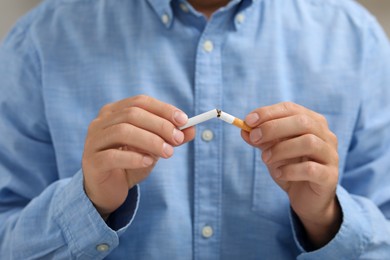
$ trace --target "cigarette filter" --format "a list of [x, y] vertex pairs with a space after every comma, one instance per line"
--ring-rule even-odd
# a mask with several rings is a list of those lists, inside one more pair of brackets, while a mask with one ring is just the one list
[[220, 110], [219, 111], [219, 115], [218, 117], [222, 120], [230, 124], [232, 124], [248, 132], [249, 132], [252, 130], [244, 121], [229, 114]]

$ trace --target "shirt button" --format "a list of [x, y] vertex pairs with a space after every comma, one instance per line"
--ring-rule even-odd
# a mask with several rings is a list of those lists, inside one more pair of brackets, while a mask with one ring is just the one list
[[241, 13], [237, 15], [236, 18], [237, 23], [241, 23], [244, 22], [245, 18], [245, 16]]
[[105, 252], [109, 250], [110, 246], [108, 244], [104, 243], [100, 244], [96, 246], [96, 250], [100, 252]]
[[213, 138], [213, 132], [210, 130], [205, 130], [203, 131], [201, 136], [204, 141], [208, 142], [212, 140]]
[[212, 42], [210, 40], [206, 40], [203, 45], [203, 49], [207, 52], [212, 52], [214, 47]]
[[188, 11], [189, 13], [189, 9], [188, 6], [184, 3], [180, 3], [180, 7], [182, 11], [187, 13]]
[[166, 25], [168, 24], [170, 19], [168, 15], [167, 14], [163, 14], [161, 17], [162, 22]]
[[213, 234], [213, 230], [211, 226], [204, 226], [202, 230], [202, 236], [205, 238], [210, 238]]

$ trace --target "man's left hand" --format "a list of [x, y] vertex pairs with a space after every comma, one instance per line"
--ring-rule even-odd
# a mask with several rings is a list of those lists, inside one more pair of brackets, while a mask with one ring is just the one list
[[288, 194], [291, 206], [301, 221], [312, 244], [316, 249], [329, 242], [338, 231], [342, 221], [341, 209], [336, 196], [336, 189], [338, 181], [338, 162], [337, 139], [334, 133], [330, 131], [326, 118], [319, 114], [302, 106], [289, 102], [285, 102], [256, 109], [246, 117], [245, 122], [254, 129], [249, 133], [242, 130], [242, 138], [250, 144], [262, 150], [262, 158], [275, 182]]

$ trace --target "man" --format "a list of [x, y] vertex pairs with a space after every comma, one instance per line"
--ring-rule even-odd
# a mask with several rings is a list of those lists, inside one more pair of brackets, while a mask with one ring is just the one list
[[[1, 259], [66, 259], [70, 258], [89, 259], [262, 259], [335, 259], [384, 258], [390, 254], [390, 174], [390, 87], [390, 49], [388, 41], [373, 18], [353, 2], [325, 0], [249, 0], [217, 1], [141, 0], [137, 1], [103, 0], [48, 0], [20, 21], [3, 43], [0, 54], [1, 92], [0, 151]], [[217, 107], [243, 119], [253, 129], [247, 133], [215, 119], [180, 132], [189, 117]]]

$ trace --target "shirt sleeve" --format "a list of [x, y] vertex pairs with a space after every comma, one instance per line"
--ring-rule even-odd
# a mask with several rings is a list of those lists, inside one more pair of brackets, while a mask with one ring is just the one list
[[297, 259], [387, 259], [390, 254], [390, 154], [390, 46], [387, 38], [375, 20], [371, 22], [369, 28], [364, 34], [364, 39], [362, 43], [364, 55], [361, 91], [362, 95], [359, 117], [353, 134], [346, 160], [345, 168], [342, 170], [340, 184], [337, 189], [337, 197], [342, 208], [343, 220], [339, 231], [333, 239], [325, 246], [315, 251], [308, 251], [303, 231], [296, 216], [291, 213], [291, 219], [296, 242], [302, 253]]
[[44, 99], [44, 94], [41, 87], [39, 55], [34, 48], [33, 41], [28, 35], [25, 26], [18, 26], [9, 35], [0, 48], [0, 224], [0, 259], [101, 259], [108, 255], [119, 244], [119, 237], [131, 223], [137, 209], [139, 196], [138, 187], [134, 187], [130, 192], [125, 204], [111, 215], [108, 226], [100, 216], [86, 195], [83, 188], [83, 175], [81, 170], [76, 173], [69, 173], [69, 178], [59, 179], [56, 163], [55, 150], [50, 135], [50, 128], [45, 118]]

